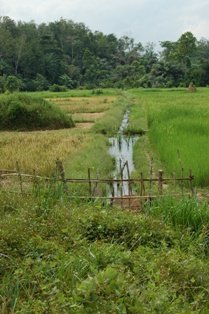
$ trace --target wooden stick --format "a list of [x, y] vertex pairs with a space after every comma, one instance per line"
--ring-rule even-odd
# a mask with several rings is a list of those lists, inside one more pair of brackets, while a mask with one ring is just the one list
[[[184, 189], [183, 180], [181, 182], [181, 186], [182, 196], [184, 195]], [[181, 169], [182, 176], [182, 180], [183, 178], [184, 170], [183, 166]]]
[[63, 164], [61, 160], [57, 159], [56, 162], [56, 167], [58, 171], [58, 172], [60, 175], [61, 180], [63, 183], [64, 192], [67, 192], [67, 188], [65, 176], [65, 173]]
[[163, 170], [159, 170], [158, 174], [159, 172], [159, 194], [162, 195], [163, 193]]
[[23, 187], [22, 176], [20, 170], [19, 164], [17, 160], [16, 163], [16, 167], [19, 179], [20, 189], [20, 190], [23, 195]]
[[149, 191], [150, 196], [152, 193], [152, 184], [153, 180], [152, 182], [153, 169], [151, 164], [150, 171], [150, 178]]
[[[129, 179], [131, 180], [126, 179], [120, 180], [122, 179], [105, 179], [91, 178], [91, 182], [94, 183], [106, 183], [115, 182], [119, 183], [124, 182], [138, 183], [141, 182], [141, 179]], [[88, 183], [89, 181], [89, 179], [78, 178], [66, 178], [65, 180], [66, 182], [77, 183]], [[1, 174], [1, 177], [10, 177], [17, 176], [19, 175], [17, 172], [15, 173]], [[175, 179], [177, 182], [180, 181], [190, 181], [190, 178], [188, 177], [184, 177], [186, 178], [177, 178]], [[37, 175], [36, 174], [36, 178], [46, 180], [52, 181], [50, 177], [45, 177]], [[22, 173], [21, 174], [22, 177], [34, 178], [34, 175]], [[174, 181], [175, 180], [172, 178], [163, 178], [163, 181], [166, 182]], [[146, 182], [150, 182], [150, 178], [143, 178], [143, 181]], [[159, 180], [159, 178], [154, 178], [153, 177], [152, 182], [158, 182]], [[61, 179], [57, 179], [54, 181], [62, 181]]]
[[120, 168], [121, 182], [121, 189], [120, 187], [121, 195], [121, 206], [123, 209], [123, 199], [122, 201], [123, 193], [123, 181], [124, 183], [123, 176], [124, 165], [122, 170], [122, 162], [120, 158]]
[[176, 173], [174, 171], [173, 176], [174, 180], [173, 178], [174, 181], [174, 189], [176, 193]]
[[91, 198], [92, 196], [92, 186], [91, 181], [92, 183], [91, 178], [91, 170], [92, 169], [88, 168], [88, 175], [89, 189], [89, 193]]
[[193, 185], [194, 175], [193, 177], [192, 172], [191, 168], [189, 172], [190, 184], [191, 194], [194, 195], [194, 190]]

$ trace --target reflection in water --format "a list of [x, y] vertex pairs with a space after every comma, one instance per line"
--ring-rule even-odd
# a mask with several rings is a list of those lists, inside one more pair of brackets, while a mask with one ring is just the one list
[[[138, 136], [127, 136], [123, 135], [123, 131], [127, 128], [128, 124], [128, 120], [129, 112], [128, 110], [125, 114], [122, 122], [117, 136], [115, 137], [109, 138], [109, 143], [110, 141], [111, 146], [109, 150], [110, 155], [115, 158], [116, 164], [116, 168], [113, 175], [114, 175], [114, 179], [118, 178], [119, 176], [121, 179], [121, 169], [123, 169], [122, 174], [124, 180], [125, 178], [125, 180], [129, 178], [128, 169], [127, 167], [123, 167], [126, 162], [128, 163], [129, 170], [130, 174], [134, 169], [133, 156], [133, 148], [138, 138]], [[129, 189], [128, 182], [124, 182], [121, 188], [117, 183], [114, 183], [114, 195], [116, 196], [127, 195], [129, 194]]]

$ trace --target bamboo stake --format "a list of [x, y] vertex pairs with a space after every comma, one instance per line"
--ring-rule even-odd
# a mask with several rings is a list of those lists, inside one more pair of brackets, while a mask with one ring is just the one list
[[120, 168], [121, 182], [121, 186], [120, 190], [121, 194], [121, 206], [123, 209], [123, 172], [124, 166], [122, 170], [122, 162], [120, 158]]
[[151, 164], [150, 171], [150, 178], [149, 191], [150, 196], [152, 193], [152, 185], [153, 179], [152, 181], [153, 169]]
[[19, 179], [20, 189], [22, 195], [23, 193], [23, 185], [22, 178], [19, 165], [18, 161], [16, 161], [16, 167]]
[[[181, 185], [182, 197], [184, 194], [184, 184], [182, 179], [181, 181]], [[181, 178], [183, 179], [184, 169], [182, 166], [181, 170], [181, 174], [182, 174]]]
[[173, 178], [174, 181], [174, 189], [176, 193], [176, 173], [174, 171], [173, 176], [174, 180]]
[[89, 192], [91, 198], [92, 196], [92, 189], [91, 176], [91, 170], [92, 169], [88, 168], [88, 174], [89, 188]]
[[158, 174], [159, 172], [159, 194], [162, 195], [163, 193], [163, 170], [159, 170]]
[[194, 194], [193, 182], [194, 176], [192, 175], [192, 171], [191, 168], [189, 172], [190, 186], [192, 197]]
[[140, 197], [140, 203], [142, 209], [143, 206], [143, 199], [142, 201], [143, 196], [143, 192], [145, 192], [144, 185], [143, 177], [143, 173], [141, 171], [140, 176], [140, 181], [141, 179], [140, 183], [141, 181], [140, 188], [140, 195], [141, 199]]

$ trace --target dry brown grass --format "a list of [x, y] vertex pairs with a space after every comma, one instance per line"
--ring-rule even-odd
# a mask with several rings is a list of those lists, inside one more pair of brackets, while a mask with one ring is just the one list
[[76, 123], [76, 128], [79, 129], [90, 129], [94, 124], [95, 123], [87, 122], [79, 122], [81, 123]]
[[40, 174], [49, 174], [54, 167], [56, 158], [60, 158], [63, 160], [68, 159], [75, 154], [82, 148], [83, 148], [89, 139], [89, 135], [77, 130], [58, 130], [54, 131], [21, 132], [1, 132], [0, 137], [0, 153], [1, 157], [0, 162], [0, 168], [13, 169], [15, 168], [16, 161], [18, 160], [21, 170], [32, 174], [34, 168]]
[[103, 97], [100, 96], [96, 97], [81, 97], [63, 98], [49, 99], [50, 101], [55, 103], [57, 105], [62, 109], [70, 113], [96, 113], [105, 111], [109, 109], [112, 105], [116, 99], [117, 98], [113, 96], [109, 96]]
[[105, 112], [96, 112], [92, 113], [81, 113], [77, 114], [79, 113], [72, 114], [73, 121], [78, 122], [95, 122], [103, 116]]

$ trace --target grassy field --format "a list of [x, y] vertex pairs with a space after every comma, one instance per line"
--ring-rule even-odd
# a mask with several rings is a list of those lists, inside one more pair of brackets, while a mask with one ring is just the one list
[[[0, 308], [1, 314], [12, 313], [128, 313], [134, 314], [143, 313], [207, 313], [209, 305], [209, 246], [208, 241], [209, 217], [202, 207], [195, 207], [191, 202], [174, 203], [168, 202], [163, 204], [164, 208], [173, 208], [172, 215], [175, 220], [168, 214], [159, 210], [156, 215], [155, 208], [160, 208], [161, 204], [140, 215], [115, 209], [111, 209], [92, 204], [79, 207], [72, 203], [65, 202], [63, 198], [58, 201], [41, 196], [37, 198], [30, 197], [24, 198], [0, 193], [0, 211], [1, 215], [0, 232]], [[179, 206], [182, 212], [186, 213], [190, 207], [194, 208], [190, 215], [190, 219], [180, 219]]]
[[[104, 94], [97, 96], [94, 95], [83, 97], [83, 90], [79, 93], [75, 93], [74, 97], [68, 98], [61, 98], [59, 93], [59, 98], [50, 98], [50, 100], [65, 111], [73, 114], [76, 124], [74, 128], [62, 130], [41, 131], [27, 132], [1, 132], [0, 143], [0, 152], [2, 157], [0, 163], [0, 168], [7, 169], [15, 169], [17, 161], [21, 172], [33, 174], [34, 170], [40, 175], [51, 175], [55, 170], [55, 162], [57, 158], [63, 161], [65, 169], [65, 173], [67, 177], [77, 177], [86, 178], [88, 174], [88, 168], [91, 168], [91, 172], [94, 177], [98, 176], [109, 177], [114, 167], [113, 161], [108, 152], [108, 142], [105, 134], [112, 134], [117, 131], [125, 108], [130, 104], [124, 99], [116, 100], [117, 96], [111, 96]], [[71, 185], [71, 193], [77, 194], [76, 190], [81, 194], [89, 190], [87, 185], [81, 185], [76, 188]], [[104, 188], [100, 187], [100, 194]], [[110, 121], [107, 120], [111, 117]]]
[[181, 168], [184, 168], [185, 173], [189, 173], [190, 168], [195, 176], [195, 184], [199, 186], [208, 186], [209, 182], [209, 166], [208, 159], [209, 143], [208, 139], [209, 133], [209, 125], [208, 121], [209, 113], [209, 105], [208, 101], [209, 93], [209, 89], [200, 89], [195, 93], [190, 93], [185, 90], [134, 90], [133, 93], [140, 101], [140, 103], [146, 112], [148, 123], [148, 134], [152, 149], [156, 154], [156, 159], [160, 159], [166, 170], [171, 175], [174, 171], [177, 175], [181, 175]]
[[[183, 198], [179, 201], [167, 198], [146, 204], [143, 210], [134, 212], [113, 208], [100, 202], [69, 200], [63, 190], [63, 185], [42, 185], [30, 195], [17, 195], [0, 190], [0, 314], [15, 313], [76, 313], [129, 314], [147, 313], [180, 314], [189, 313], [208, 313], [209, 303], [209, 216], [208, 205], [195, 199]], [[199, 164], [200, 158], [193, 149], [203, 145], [202, 158], [206, 161], [208, 129], [207, 123], [208, 115], [207, 90], [203, 89], [194, 94], [189, 94], [184, 91], [134, 90], [118, 95], [118, 91], [109, 90], [98, 96], [89, 91], [71, 91], [66, 95], [50, 93], [37, 93], [52, 101], [74, 116], [76, 127], [71, 129], [46, 131], [22, 132], [0, 132], [0, 168], [14, 168], [17, 160], [22, 171], [32, 173], [35, 168], [38, 174], [47, 175], [52, 172], [57, 158], [62, 159], [67, 177], [87, 178], [87, 171], [90, 167], [92, 176], [109, 177], [114, 167], [114, 163], [108, 152], [108, 136], [116, 134], [125, 110], [130, 110], [128, 134], [146, 134], [135, 144], [134, 157], [137, 177], [142, 170], [149, 175], [150, 162], [157, 169], [163, 165], [168, 173], [179, 168], [179, 157], [175, 150], [179, 149], [182, 164], [189, 169], [190, 163]], [[70, 183], [68, 192], [72, 195], [88, 193], [89, 186], [80, 185], [76, 190]], [[196, 177], [196, 184], [206, 185], [208, 181], [201, 181], [198, 169], [194, 167], [193, 171]], [[207, 164], [200, 163], [204, 170], [204, 177], [208, 179]]]

